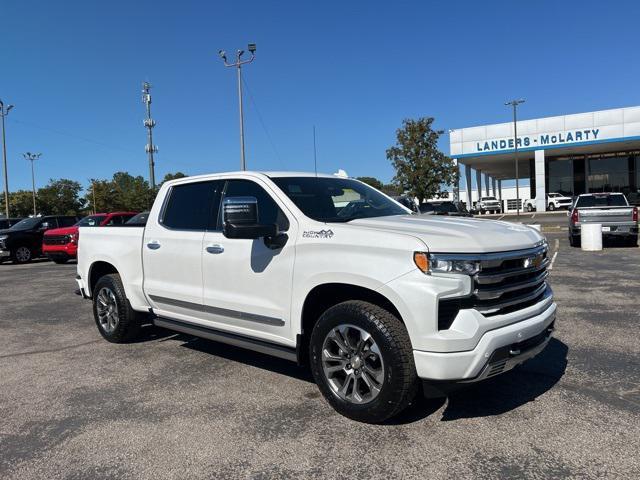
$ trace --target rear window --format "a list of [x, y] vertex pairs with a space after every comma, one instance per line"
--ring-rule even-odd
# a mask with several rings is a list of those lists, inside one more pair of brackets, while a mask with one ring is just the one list
[[576, 204], [576, 208], [600, 207], [613, 206], [628, 206], [626, 199], [621, 193], [617, 195], [594, 195], [580, 196]]

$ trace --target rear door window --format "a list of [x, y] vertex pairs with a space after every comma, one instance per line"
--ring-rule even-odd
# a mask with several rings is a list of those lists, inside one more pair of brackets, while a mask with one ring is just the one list
[[167, 228], [181, 230], [204, 230], [215, 227], [217, 223], [217, 215], [222, 187], [225, 182], [217, 180], [177, 185], [171, 188], [167, 202], [161, 216], [160, 223]]

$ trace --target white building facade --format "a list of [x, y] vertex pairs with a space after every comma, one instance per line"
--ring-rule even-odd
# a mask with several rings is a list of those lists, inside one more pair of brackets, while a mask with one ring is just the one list
[[[502, 180], [516, 179], [515, 145], [517, 141], [518, 159], [518, 178], [528, 180], [517, 195], [520, 199], [535, 198], [537, 211], [545, 211], [547, 206], [546, 195], [551, 191], [574, 197], [582, 193], [615, 191], [624, 193], [632, 204], [640, 203], [640, 106], [517, 121], [517, 139], [514, 139], [514, 122], [457, 129], [450, 132], [450, 156], [460, 165], [465, 165], [465, 185], [472, 185], [471, 178], [475, 174], [477, 187], [469, 202], [465, 191], [470, 188], [460, 188], [460, 200], [471, 206], [482, 196], [493, 195], [506, 201], [507, 195], [502, 189]], [[516, 208], [515, 195], [509, 205], [508, 211]]]

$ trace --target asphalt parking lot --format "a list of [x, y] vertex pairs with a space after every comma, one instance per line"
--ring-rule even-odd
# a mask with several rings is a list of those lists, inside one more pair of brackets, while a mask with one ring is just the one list
[[150, 327], [139, 344], [115, 345], [102, 340], [93, 323], [90, 303], [73, 295], [75, 266], [39, 262], [23, 266], [0, 264], [0, 478], [82, 479], [87, 478], [356, 478], [637, 478], [640, 474], [640, 311], [640, 248], [611, 247], [595, 254], [568, 247], [565, 233], [547, 235], [556, 256], [550, 276], [559, 308], [556, 336], [542, 354], [513, 371], [445, 399], [416, 402], [404, 415], [383, 426], [360, 424], [339, 416], [324, 402], [307, 372], [286, 361]]

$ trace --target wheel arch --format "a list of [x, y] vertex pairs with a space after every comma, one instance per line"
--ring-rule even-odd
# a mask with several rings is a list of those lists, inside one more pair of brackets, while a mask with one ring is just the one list
[[112, 264], [106, 261], [97, 261], [92, 263], [89, 270], [88, 281], [88, 287], [89, 291], [86, 293], [91, 297], [96, 284], [100, 278], [106, 275], [115, 273], [117, 274], [119, 273], [116, 267]]
[[364, 286], [346, 283], [332, 282], [316, 285], [307, 293], [302, 307], [301, 316], [300, 332], [297, 339], [298, 363], [305, 364], [308, 360], [309, 339], [314, 326], [324, 311], [333, 306], [346, 301], [353, 300], [365, 301], [378, 306], [395, 316], [404, 324], [403, 318], [398, 309], [391, 300], [381, 293]]

